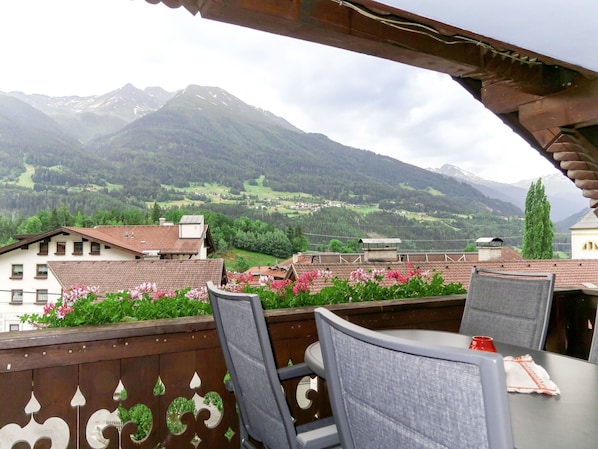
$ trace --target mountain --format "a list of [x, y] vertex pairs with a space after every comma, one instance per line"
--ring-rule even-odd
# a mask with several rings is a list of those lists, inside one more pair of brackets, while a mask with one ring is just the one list
[[41, 111], [71, 133], [72, 137], [84, 143], [96, 137], [114, 132], [143, 116], [155, 111], [161, 107], [176, 94], [157, 87], [152, 87], [141, 90], [136, 88], [130, 83], [121, 88], [102, 95], [83, 97], [76, 96], [54, 97], [39, 94], [29, 95], [19, 92], [12, 92], [3, 94], [20, 100]]
[[[532, 182], [536, 182], [538, 179], [523, 180], [513, 184], [501, 183], [484, 179], [453, 165], [447, 164], [437, 169], [428, 169], [434, 172], [448, 176], [467, 183], [489, 197], [512, 203], [523, 211], [528, 190]], [[588, 209], [589, 205], [588, 199], [582, 196], [581, 192], [572, 181], [563, 175], [555, 174], [542, 176], [542, 181], [548, 199], [551, 205], [551, 219], [555, 222], [563, 221]]]
[[90, 165], [95, 158], [84, 152], [81, 144], [70, 135], [68, 131], [48, 116], [31, 106], [21, 101], [11, 97], [0, 95], [0, 178], [6, 181], [16, 181], [26, 170], [26, 164], [46, 167], [59, 166], [65, 163], [73, 163], [82, 158], [84, 163]]
[[104, 174], [107, 183], [146, 183], [148, 178], [165, 185], [184, 187], [194, 183], [220, 183], [239, 191], [243, 191], [243, 182], [265, 176], [269, 187], [277, 191], [302, 192], [329, 199], [360, 204], [385, 202], [394, 208], [412, 210], [426, 205], [426, 209], [449, 213], [494, 213], [504, 215], [517, 215], [522, 213], [510, 204], [486, 197], [468, 185], [391, 158], [336, 143], [323, 135], [302, 132], [282, 119], [246, 104], [222, 89], [212, 87], [190, 86], [178, 93], [161, 108], [140, 118], [113, 134], [95, 139], [86, 148], [114, 165], [115, 171]]
[[[321, 134], [303, 132], [281, 117], [247, 104], [220, 88], [193, 85], [171, 94], [159, 88], [140, 90], [129, 85], [101, 96], [52, 98], [41, 95], [0, 95], [0, 152], [0, 214], [33, 215], [42, 209], [52, 210], [66, 204], [70, 211], [90, 215], [103, 210], [126, 210], [134, 215], [146, 213], [152, 203], [225, 213], [236, 218], [246, 216], [276, 224], [281, 229], [299, 227], [318, 243], [332, 235], [353, 237], [404, 237], [405, 248], [416, 250], [430, 247], [435, 242], [445, 242], [447, 248], [458, 251], [480, 236], [511, 237], [514, 246], [521, 243], [522, 211], [511, 203], [485, 195], [468, 183], [365, 150], [342, 145]], [[249, 190], [254, 186], [277, 195], [284, 194], [292, 203], [308, 201], [319, 207], [308, 212], [278, 213], [278, 198], [264, 200]], [[347, 206], [342, 208], [320, 207], [331, 203]]]

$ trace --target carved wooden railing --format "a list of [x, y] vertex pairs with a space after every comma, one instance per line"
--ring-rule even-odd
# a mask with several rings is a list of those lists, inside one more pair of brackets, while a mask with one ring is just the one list
[[[225, 390], [223, 380], [226, 372], [212, 318], [204, 316], [179, 319], [79, 328], [21, 332], [0, 335], [0, 445], [3, 449], [130, 448], [150, 449], [161, 448], [239, 448], [238, 427], [234, 396]], [[346, 304], [329, 307], [349, 320], [373, 329], [394, 328], [419, 328], [457, 331], [459, 327], [465, 296], [448, 297]], [[591, 330], [587, 325], [594, 320], [596, 298], [592, 291], [565, 290], [556, 292], [547, 348], [585, 358], [591, 339]], [[305, 348], [317, 338], [312, 308], [269, 310], [266, 314], [277, 361], [281, 366], [302, 361]], [[295, 417], [302, 423], [330, 413], [325, 392], [318, 378], [285, 383], [285, 390]], [[131, 423], [122, 425], [117, 410], [119, 405], [128, 410], [135, 406], [151, 416], [151, 430], [141, 442], [132, 440], [138, 426]], [[170, 431], [168, 422], [177, 422], [177, 415], [168, 409], [178, 397], [194, 400], [196, 412], [181, 415], [176, 434]]]

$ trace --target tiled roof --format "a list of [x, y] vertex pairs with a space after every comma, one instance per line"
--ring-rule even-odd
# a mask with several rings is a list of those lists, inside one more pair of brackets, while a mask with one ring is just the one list
[[55, 276], [63, 288], [75, 285], [97, 286], [102, 294], [116, 292], [136, 287], [145, 282], [155, 282], [158, 289], [172, 291], [189, 287], [194, 288], [203, 287], [209, 279], [219, 286], [226, 275], [223, 259], [183, 260], [145, 259], [147, 260], [118, 261], [48, 261], [48, 268]]
[[[590, 288], [598, 287], [598, 260], [548, 259], [550, 260], [524, 260], [512, 261], [508, 260], [494, 261], [456, 262], [420, 262], [412, 264], [412, 268], [418, 268], [424, 272], [439, 272], [447, 283], [461, 283], [466, 290], [468, 286], [472, 268], [476, 267], [501, 271], [540, 272], [550, 272], [556, 274], [555, 287]], [[312, 271], [327, 270], [340, 279], [349, 279], [352, 272], [359, 268], [369, 271], [377, 269], [397, 270], [406, 275], [410, 270], [409, 265], [404, 263], [344, 264], [337, 264], [294, 264], [289, 272], [287, 278], [296, 279], [304, 273]], [[315, 292], [330, 284], [321, 278], [315, 280], [310, 291]]]
[[[109, 239], [134, 248], [140, 252], [152, 250], [159, 250], [160, 254], [198, 254], [203, 238], [179, 238], [179, 226], [175, 225], [133, 225], [103, 226], [95, 227], [93, 230], [96, 235], [103, 235], [105, 239]], [[73, 228], [80, 231], [82, 228]]]
[[0, 248], [0, 255], [63, 233], [76, 234], [82, 237], [135, 253], [141, 257], [144, 255], [143, 251], [158, 250], [161, 255], [193, 255], [198, 254], [203, 240], [207, 239], [206, 244], [209, 252], [213, 245], [206, 225], [202, 238], [179, 238], [179, 227], [175, 225], [133, 225], [129, 226], [123, 225], [116, 226], [100, 226], [93, 228], [71, 227], [60, 227], [44, 233], [28, 235], [21, 238], [15, 243]]
[[598, 229], [598, 218], [595, 213], [596, 210], [590, 209], [580, 220], [570, 227], [570, 229]]
[[284, 266], [277, 265], [275, 266], [256, 266], [252, 267], [245, 271], [245, 274], [249, 274], [253, 276], [253, 280], [249, 282], [256, 284], [258, 283], [261, 276], [271, 276], [276, 280], [280, 280], [285, 278], [287, 274], [289, 266], [284, 267]]
[[117, 247], [136, 254], [141, 257], [144, 254], [134, 246], [125, 241], [112, 238], [107, 234], [98, 232], [96, 229], [72, 227], [60, 227], [44, 233], [28, 235], [14, 243], [0, 248], [0, 255], [18, 249], [19, 249], [27, 246], [64, 233], [72, 234], [76, 234], [82, 237], [110, 246]]

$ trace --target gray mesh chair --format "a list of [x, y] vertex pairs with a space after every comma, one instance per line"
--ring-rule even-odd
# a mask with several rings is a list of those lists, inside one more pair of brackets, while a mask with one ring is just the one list
[[296, 437], [301, 436], [302, 446], [308, 449], [321, 449], [338, 445], [338, 435], [332, 418], [326, 418], [305, 425], [295, 426], [281, 384], [282, 380], [306, 376], [314, 373], [303, 363], [277, 369], [262, 307], [259, 297], [253, 294], [232, 293], [216, 288], [212, 282], [208, 282], [207, 287], [218, 335], [238, 406], [241, 449], [256, 449], [251, 439], [262, 443], [267, 449], [290, 449], [300, 447]]
[[501, 342], [538, 350], [542, 350], [545, 343], [553, 296], [555, 277], [554, 273], [504, 272], [473, 268], [459, 332], [468, 335], [488, 335]]
[[324, 308], [317, 308], [315, 314], [330, 399], [343, 449], [384, 449], [397, 448], [420, 449], [513, 449], [513, 442], [503, 360], [499, 354], [466, 349], [429, 345], [386, 335], [360, 327], [345, 320]]

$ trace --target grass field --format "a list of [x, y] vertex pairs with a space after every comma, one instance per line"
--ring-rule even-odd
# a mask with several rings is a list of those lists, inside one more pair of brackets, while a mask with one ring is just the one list
[[231, 269], [231, 268], [239, 257], [243, 257], [251, 267], [256, 266], [270, 266], [275, 265], [282, 260], [276, 258], [272, 256], [267, 255], [238, 249], [227, 250], [221, 257], [225, 260], [225, 262], [227, 269]]

